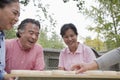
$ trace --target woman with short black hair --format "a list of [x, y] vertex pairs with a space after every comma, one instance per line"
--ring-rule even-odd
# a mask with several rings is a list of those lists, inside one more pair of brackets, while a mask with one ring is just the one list
[[58, 69], [63, 70], [70, 71], [72, 66], [73, 65], [83, 62], [89, 63], [90, 62], [96, 58], [95, 55], [91, 49], [91, 48], [77, 41], [77, 39], [78, 33], [76, 28], [74, 24], [70, 23], [66, 24], [64, 24], [61, 29], [60, 33], [64, 41], [67, 46], [66, 48], [65, 48], [60, 52], [59, 61]]

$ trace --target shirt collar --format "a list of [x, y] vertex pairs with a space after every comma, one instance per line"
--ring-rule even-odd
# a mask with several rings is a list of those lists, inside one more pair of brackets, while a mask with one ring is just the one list
[[[82, 48], [83, 45], [79, 42], [77, 50], [76, 49], [75, 54], [79, 54], [83, 52], [83, 46]], [[71, 52], [67, 46], [66, 51], [66, 53], [71, 54]]]
[[5, 35], [3, 31], [0, 31], [0, 39], [3, 40], [3, 38]]
[[17, 39], [17, 42], [21, 50], [22, 49], [23, 50], [22, 46], [19, 39]]
[[17, 42], [21, 50], [28, 52], [31, 50], [29, 49], [30, 50], [25, 50], [22, 46], [21, 42], [20, 41], [18, 37]]

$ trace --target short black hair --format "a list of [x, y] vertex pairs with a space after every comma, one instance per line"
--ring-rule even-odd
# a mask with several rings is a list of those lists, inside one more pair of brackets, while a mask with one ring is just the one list
[[17, 31], [16, 36], [20, 38], [19, 31], [20, 30], [24, 30], [26, 25], [28, 24], [26, 23], [31, 23], [37, 25], [39, 28], [40, 30], [40, 24], [38, 20], [28, 18], [24, 20], [20, 23], [20, 24], [17, 29], [18, 33]]
[[70, 23], [67, 24], [65, 24], [61, 27], [60, 34], [62, 37], [66, 34], [65, 33], [68, 29], [72, 29], [77, 36], [78, 34], [77, 30], [74, 24]]
[[19, 2], [19, 0], [0, 0], [0, 8], [4, 8], [5, 6], [10, 4], [14, 2]]

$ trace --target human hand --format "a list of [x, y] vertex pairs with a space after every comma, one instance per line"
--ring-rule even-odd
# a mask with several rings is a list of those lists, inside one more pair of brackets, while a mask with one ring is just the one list
[[71, 68], [71, 70], [76, 70], [76, 73], [80, 73], [84, 72], [88, 70], [94, 70], [98, 69], [99, 65], [95, 62], [97, 61], [93, 61], [89, 63], [84, 63], [73, 65]]
[[78, 73], [82, 73], [88, 70], [88, 66], [87, 63], [83, 63], [79, 64], [76, 64], [71, 67], [71, 71], [72, 70], [76, 71], [77, 75]]

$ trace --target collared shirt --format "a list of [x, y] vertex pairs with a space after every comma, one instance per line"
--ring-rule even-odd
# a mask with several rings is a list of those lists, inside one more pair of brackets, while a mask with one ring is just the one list
[[6, 72], [10, 73], [11, 70], [43, 70], [45, 65], [44, 62], [43, 48], [38, 44], [35, 44], [30, 50], [26, 50], [28, 51], [22, 49], [21, 47], [22, 47], [19, 39], [9, 39], [11, 40], [6, 40], [6, 66], [5, 68]]
[[5, 70], [4, 72], [5, 64], [5, 36], [3, 31], [0, 31], [0, 74], [1, 72], [3, 76], [5, 72]]
[[90, 48], [87, 46], [79, 43], [78, 47], [74, 54], [72, 54], [72, 51], [71, 53], [68, 47], [67, 47], [61, 51], [59, 58], [59, 62], [58, 67], [60, 67], [64, 68], [64, 69], [69, 71], [70, 69], [71, 71], [71, 67], [76, 64], [83, 63], [81, 62], [86, 62], [87, 63], [92, 61], [96, 59], [95, 55], [91, 49], [92, 48]]

